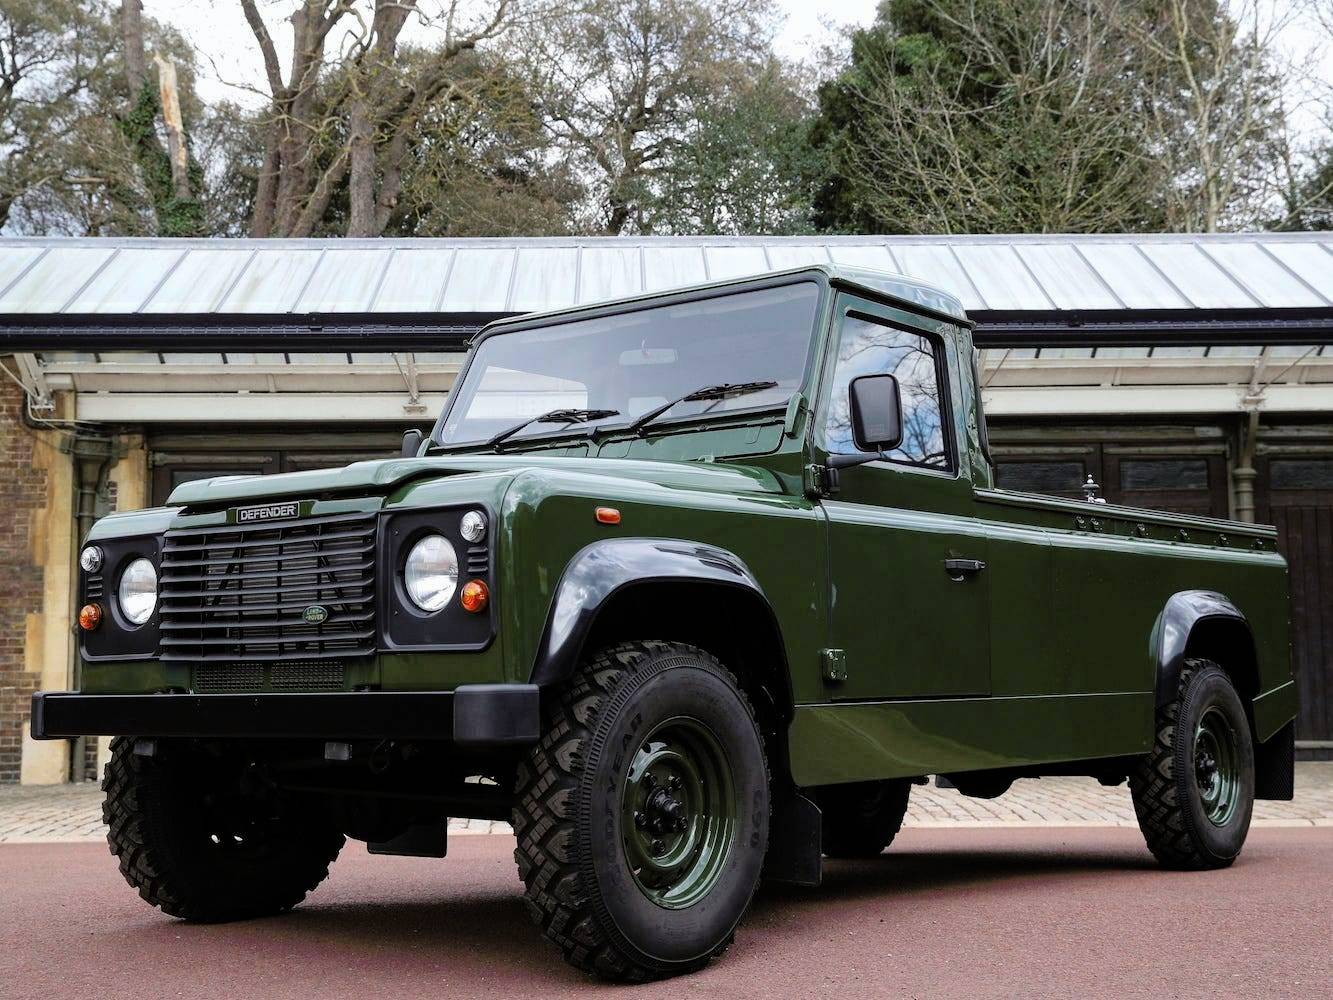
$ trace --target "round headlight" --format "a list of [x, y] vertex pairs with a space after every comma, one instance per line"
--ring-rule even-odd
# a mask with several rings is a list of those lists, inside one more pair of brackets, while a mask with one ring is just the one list
[[440, 535], [428, 535], [419, 540], [409, 552], [404, 569], [404, 585], [409, 596], [415, 605], [424, 611], [435, 612], [443, 608], [453, 596], [457, 588], [458, 578], [458, 561], [456, 552], [449, 540]]
[[121, 614], [134, 625], [142, 625], [150, 618], [156, 605], [158, 596], [158, 582], [156, 570], [151, 561], [145, 558], [138, 558], [129, 564], [121, 575], [118, 590], [119, 603]]
[[98, 545], [88, 545], [81, 551], [79, 559], [81, 568], [88, 573], [96, 572], [101, 568], [104, 558], [103, 550]]
[[487, 524], [485, 516], [480, 511], [467, 511], [460, 520], [460, 534], [467, 541], [473, 543], [480, 542], [485, 536]]

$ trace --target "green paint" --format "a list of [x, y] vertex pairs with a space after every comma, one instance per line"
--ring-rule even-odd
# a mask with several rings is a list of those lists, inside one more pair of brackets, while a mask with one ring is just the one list
[[[561, 574], [578, 551], [602, 539], [642, 537], [711, 544], [733, 553], [748, 566], [774, 611], [786, 663], [748, 663], [795, 707], [787, 738], [794, 777], [807, 785], [1140, 754], [1151, 744], [1162, 609], [1181, 590], [1213, 590], [1225, 594], [1244, 614], [1254, 635], [1258, 675], [1239, 685], [1252, 704], [1256, 735], [1264, 740], [1294, 716], [1296, 697], [1289, 664], [1286, 568], [1266, 527], [994, 490], [980, 440], [970, 332], [951, 299], [896, 279], [883, 288], [858, 273], [827, 267], [792, 272], [792, 280], [819, 281], [823, 289], [808, 373], [794, 401], [767, 411], [691, 416], [638, 436], [610, 429], [595, 441], [564, 437], [518, 445], [502, 454], [459, 451], [270, 477], [231, 477], [183, 484], [171, 496], [172, 507], [105, 518], [90, 538], [160, 533], [168, 527], [222, 525], [233, 507], [272, 500], [309, 500], [310, 514], [482, 504], [489, 512], [496, 639], [482, 651], [385, 653], [349, 671], [348, 683], [397, 690], [451, 689], [461, 683], [523, 682], [530, 678]], [[941, 360], [946, 469], [928, 471], [880, 461], [841, 470], [834, 495], [807, 489], [827, 460], [822, 429], [829, 417], [838, 338], [851, 313], [925, 335]], [[88, 690], [158, 690], [189, 685], [188, 671], [144, 661], [86, 666]], [[689, 622], [665, 618], [648, 624], [652, 638], [668, 638]], [[768, 623], [736, 617], [733, 632], [748, 642]], [[600, 524], [592, 516], [597, 506], [613, 506], [622, 513], [619, 525]], [[950, 572], [946, 559], [984, 562], [978, 573]], [[495, 335], [548, 320], [526, 317], [497, 325]], [[1222, 666], [1244, 673], [1240, 659]]]

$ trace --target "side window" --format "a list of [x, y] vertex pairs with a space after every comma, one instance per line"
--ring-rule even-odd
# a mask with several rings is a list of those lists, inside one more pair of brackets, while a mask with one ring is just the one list
[[903, 439], [900, 447], [887, 454], [890, 461], [911, 466], [946, 471], [952, 468], [944, 429], [940, 364], [935, 343], [928, 337], [849, 314], [843, 318], [824, 431], [825, 447], [832, 454], [855, 454], [849, 414], [848, 390], [851, 380], [862, 375], [888, 373], [898, 378], [903, 410]]

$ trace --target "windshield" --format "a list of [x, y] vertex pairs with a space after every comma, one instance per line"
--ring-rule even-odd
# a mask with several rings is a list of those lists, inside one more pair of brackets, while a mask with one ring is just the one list
[[550, 423], [534, 423], [508, 437], [510, 445], [530, 436], [629, 424], [640, 415], [704, 387], [725, 383], [773, 381], [774, 387], [729, 398], [680, 402], [662, 418], [666, 420], [707, 412], [711, 414], [783, 405], [803, 383], [820, 292], [815, 282], [742, 292], [496, 335], [481, 340], [436, 439], [441, 444], [481, 443], [525, 420], [556, 410], [616, 411], [569, 427], [556, 428]]

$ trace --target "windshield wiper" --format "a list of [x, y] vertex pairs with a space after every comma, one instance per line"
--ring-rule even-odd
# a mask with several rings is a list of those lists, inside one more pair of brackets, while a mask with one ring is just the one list
[[577, 424], [619, 415], [619, 411], [608, 409], [555, 409], [523, 421], [495, 435], [485, 442], [485, 447], [496, 447], [529, 426], [541, 423], [563, 423], [567, 425]]
[[641, 414], [625, 429], [635, 433], [680, 403], [687, 402], [711, 400], [716, 401], [745, 395], [776, 387], [778, 383], [774, 381], [755, 381], [731, 384], [726, 383], [703, 387]]

